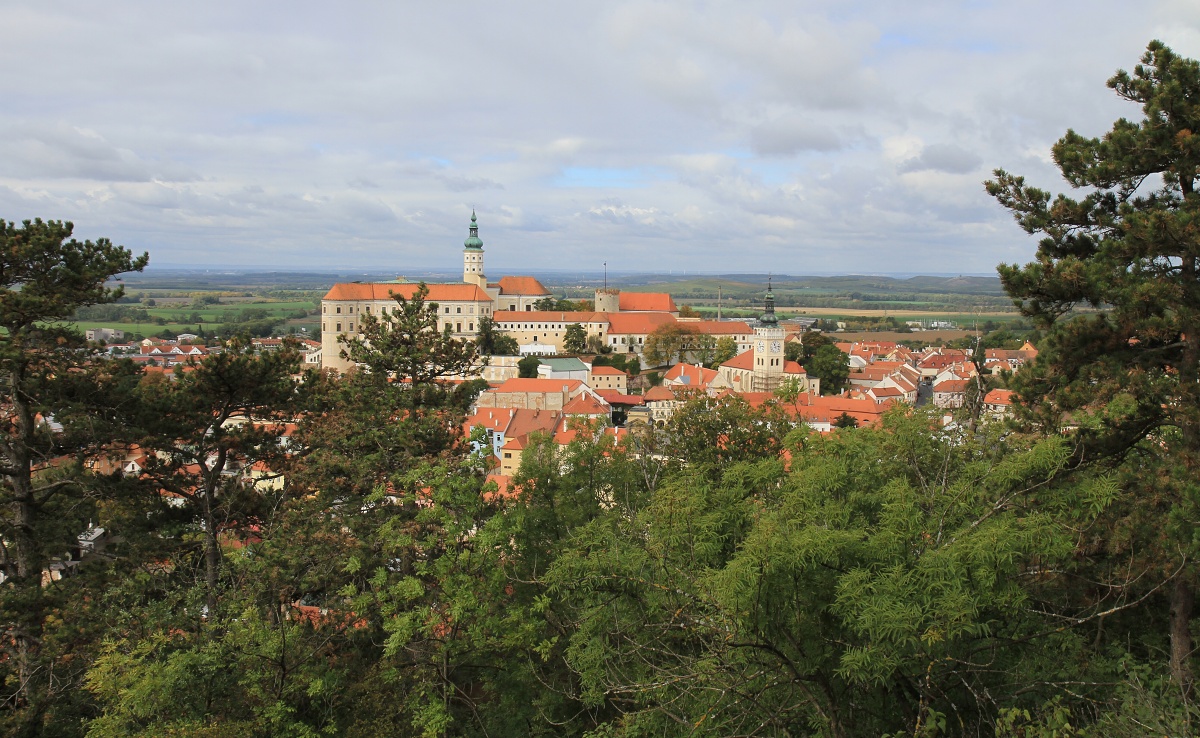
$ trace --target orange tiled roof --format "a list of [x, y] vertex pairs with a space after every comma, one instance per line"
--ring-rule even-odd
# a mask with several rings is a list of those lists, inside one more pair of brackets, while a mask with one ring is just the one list
[[664, 386], [657, 386], [651, 388], [645, 392], [643, 396], [646, 402], [665, 401], [673, 401], [677, 399], [676, 394]]
[[933, 386], [934, 393], [964, 393], [969, 380], [946, 380]]
[[664, 381], [671, 382], [676, 382], [694, 387], [705, 387], [717, 378], [717, 371], [700, 366], [684, 363], [677, 363], [663, 377]]
[[677, 322], [675, 317], [669, 313], [663, 312], [646, 312], [638, 313], [608, 313], [609, 329], [608, 334], [649, 334], [662, 325], [673, 324]]
[[581, 393], [565, 405], [562, 412], [567, 415], [606, 415], [612, 410], [599, 400], [586, 393]]
[[677, 309], [669, 293], [641, 293], [621, 292], [619, 296], [619, 310], [624, 311], [652, 312], [656, 311], [669, 312], [676, 312]]
[[713, 335], [741, 335], [752, 334], [753, 330], [747, 323], [739, 321], [728, 321], [700, 320], [698, 321], [680, 321], [681, 326], [700, 334]]
[[995, 405], [1012, 405], [1012, 397], [1015, 393], [1011, 390], [1001, 389], [992, 389], [984, 396], [984, 404]]
[[785, 361], [783, 372], [785, 374], [806, 375], [807, 373], [803, 366], [794, 361]]
[[526, 295], [535, 296], [550, 295], [549, 291], [535, 278], [527, 276], [505, 276], [496, 283], [502, 295]]
[[543, 410], [517, 409], [514, 413], [505, 431], [506, 438], [525, 438], [531, 433], [538, 431], [553, 433], [562, 420], [562, 413], [557, 411]]
[[615, 376], [619, 375], [623, 376], [627, 376], [627, 373], [615, 367], [607, 366], [593, 366], [591, 370], [591, 374], [599, 376]]
[[754, 350], [751, 349], [723, 363], [721, 366], [735, 369], [748, 370], [753, 370], [754, 366]]
[[[385, 283], [339, 283], [332, 286], [323, 299], [328, 300], [354, 301], [391, 300], [395, 294], [411, 300], [420, 285], [409, 283], [405, 284]], [[491, 301], [490, 297], [475, 284], [428, 284], [427, 302], [448, 301]]]

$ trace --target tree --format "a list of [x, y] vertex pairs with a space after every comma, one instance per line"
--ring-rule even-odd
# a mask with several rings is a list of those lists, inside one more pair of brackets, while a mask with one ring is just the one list
[[690, 305], [682, 305], [679, 309], [679, 318], [698, 318], [702, 317], [700, 312]]
[[564, 350], [570, 354], [578, 354], [582, 353], [586, 350], [588, 337], [585, 328], [579, 323], [572, 323], [566, 327], [564, 335]]
[[299, 354], [292, 345], [278, 351], [256, 352], [247, 339], [235, 339], [221, 352], [177, 370], [173, 381], [156, 375], [143, 381], [136, 409], [140, 416], [134, 421], [142, 435], [138, 444], [151, 453], [142, 472], [157, 487], [186, 502], [202, 545], [205, 602], [211, 617], [216, 619], [221, 590], [222, 534], [238, 538], [253, 521], [261, 506], [261, 495], [252, 473], [257, 465], [278, 474], [283, 466], [285, 424], [294, 421], [297, 410], [297, 390], [293, 375], [299, 370]]
[[[76, 515], [70, 512], [84, 501], [79, 461], [98, 452], [114, 428], [106, 426], [97, 401], [119, 372], [96, 363], [81, 334], [62, 323], [83, 307], [116, 301], [123, 292], [106, 284], [120, 273], [144, 269], [148, 256], [133, 257], [130, 251], [103, 239], [82, 242], [72, 238], [72, 223], [36, 219], [19, 225], [0, 220], [0, 457], [0, 567], [5, 579], [0, 601], [0, 625], [4, 632], [4, 721], [13, 733], [40, 734], [54, 686], [52, 664], [44, 662], [44, 629], [48, 602], [41, 581], [51, 557], [70, 549], [83, 526], [72, 530]], [[92, 394], [90, 413], [78, 417], [71, 411]]]
[[685, 354], [696, 335], [694, 331], [680, 324], [674, 323], [667, 323], [653, 330], [647, 337], [644, 345], [643, 354], [648, 364], [652, 366], [658, 366], [675, 363]]
[[519, 346], [515, 339], [496, 330], [494, 320], [490, 317], [485, 316], [479, 320], [479, 330], [476, 340], [477, 352], [483, 356], [495, 355], [510, 356], [519, 354]]
[[710, 368], [714, 368], [728, 361], [736, 356], [738, 347], [735, 339], [730, 336], [723, 336], [717, 340], [715, 350], [711, 360]]
[[538, 368], [542, 362], [537, 357], [532, 355], [525, 357], [518, 362], [519, 378], [538, 378]]
[[1086, 190], [1080, 199], [1051, 195], [1000, 169], [986, 187], [1029, 234], [1041, 234], [1035, 263], [999, 266], [1002, 282], [1022, 312], [1045, 331], [1036, 362], [1013, 379], [1029, 422], [1053, 433], [1065, 424], [1063, 415], [1070, 414], [1077, 463], [1121, 459], [1142, 467], [1143, 495], [1162, 504], [1169, 516], [1151, 527], [1172, 535], [1162, 550], [1165, 571], [1178, 572], [1169, 588], [1170, 671], [1174, 680], [1187, 694], [1193, 682], [1191, 622], [1198, 576], [1192, 524], [1200, 494], [1192, 481], [1200, 464], [1200, 234], [1195, 227], [1200, 215], [1200, 193], [1196, 192], [1200, 158], [1200, 63], [1178, 56], [1159, 41], [1153, 41], [1132, 74], [1119, 70], [1107, 83], [1119, 97], [1142, 106], [1141, 121], [1119, 120], [1101, 138], [1088, 138], [1070, 129], [1052, 148], [1053, 159], [1070, 186]]
[[836, 418], [833, 424], [834, 427], [846, 429], [849, 428], [858, 428], [858, 420], [844, 411], [841, 415]]
[[848, 356], [834, 345], [830, 343], [821, 346], [815, 353], [805, 366], [806, 371], [820, 380], [820, 386], [822, 394], [839, 394], [846, 386], [849, 374]]

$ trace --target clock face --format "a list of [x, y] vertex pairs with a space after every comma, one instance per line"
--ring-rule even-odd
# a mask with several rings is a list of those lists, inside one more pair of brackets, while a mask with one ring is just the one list
[[760, 352], [765, 352], [765, 343], [760, 341], [757, 346], [757, 350]]
[[775, 341], [771, 343], [771, 352], [778, 352], [782, 349], [781, 342]]

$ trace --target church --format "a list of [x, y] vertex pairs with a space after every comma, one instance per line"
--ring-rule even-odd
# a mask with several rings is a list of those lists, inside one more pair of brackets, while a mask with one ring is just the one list
[[[485, 276], [483, 242], [479, 236], [476, 214], [472, 212], [468, 236], [463, 247], [463, 278], [461, 282], [428, 284], [427, 302], [436, 302], [439, 307], [439, 332], [449, 326], [453, 337], [469, 340], [478, 336], [480, 318], [493, 316], [497, 312], [531, 312], [538, 301], [552, 295], [536, 278], [525, 276], [506, 276], [491, 284]], [[358, 340], [362, 315], [380, 315], [392, 309], [397, 295], [410, 300], [416, 293], [420, 284], [399, 280], [369, 283], [359, 282], [334, 284], [322, 300], [321, 367], [346, 372], [353, 364], [340, 356], [347, 340]]]

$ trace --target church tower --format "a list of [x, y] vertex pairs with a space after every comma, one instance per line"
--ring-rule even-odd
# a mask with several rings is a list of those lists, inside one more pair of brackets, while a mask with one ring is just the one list
[[473, 209], [469, 229], [469, 236], [464, 242], [464, 253], [463, 282], [476, 285], [486, 292], [487, 282], [484, 272], [483, 257], [483, 243], [478, 234], [478, 227], [475, 213]]
[[759, 392], [773, 392], [781, 383], [784, 364], [784, 345], [785, 331], [779, 325], [774, 306], [774, 298], [769, 279], [765, 300], [765, 308], [755, 329], [753, 381], [753, 390]]

